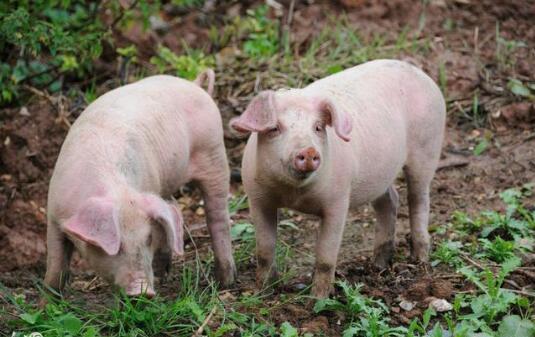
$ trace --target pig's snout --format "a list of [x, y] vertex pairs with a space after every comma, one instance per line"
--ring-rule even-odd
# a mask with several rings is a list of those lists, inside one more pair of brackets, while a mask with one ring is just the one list
[[315, 171], [319, 168], [321, 161], [320, 154], [314, 147], [310, 147], [305, 149], [298, 152], [294, 158], [293, 167], [295, 171], [301, 174], [309, 174]]
[[125, 289], [125, 293], [129, 296], [138, 296], [142, 295], [148, 298], [153, 298], [156, 294], [152, 286], [146, 280], [142, 279], [138, 279], [130, 283]]

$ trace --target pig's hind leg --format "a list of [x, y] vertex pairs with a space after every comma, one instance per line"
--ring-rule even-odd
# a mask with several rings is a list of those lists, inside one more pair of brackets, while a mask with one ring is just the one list
[[410, 156], [406, 166], [404, 170], [408, 189], [408, 195], [409, 213], [411, 232], [411, 254], [414, 260], [423, 262], [427, 262], [430, 248], [430, 236], [428, 232], [428, 228], [430, 208], [430, 187], [438, 162], [440, 151], [433, 156], [421, 151], [418, 155]]
[[423, 75], [424, 80], [421, 85], [422, 92], [427, 94], [427, 103], [420, 106], [424, 111], [415, 111], [415, 116], [419, 116], [416, 122], [413, 116], [413, 122], [418, 124], [409, 126], [408, 143], [408, 154], [404, 169], [408, 190], [409, 217], [411, 229], [411, 254], [413, 259], [423, 262], [427, 262], [430, 248], [430, 236], [428, 232], [428, 227], [430, 207], [430, 186], [439, 161], [445, 128], [446, 106], [440, 90], [429, 77]]
[[375, 228], [374, 253], [374, 264], [380, 268], [386, 268], [390, 263], [394, 253], [395, 247], [394, 241], [395, 239], [395, 228], [397, 215], [397, 211], [399, 206], [399, 198], [394, 186], [391, 186], [382, 196], [375, 200], [372, 204], [376, 214], [377, 222]]
[[61, 291], [63, 288], [68, 278], [70, 262], [73, 250], [73, 244], [69, 241], [60, 229], [59, 224], [49, 221], [47, 228], [47, 261], [46, 272], [44, 281], [45, 285], [52, 289]]
[[229, 192], [229, 175], [228, 166], [224, 149], [220, 150], [204, 159], [200, 165], [202, 173], [196, 180], [200, 187], [202, 192], [205, 205], [205, 210], [208, 229], [210, 234], [215, 261], [215, 276], [221, 286], [227, 287], [234, 283], [236, 273], [236, 269], [232, 253], [229, 218], [227, 197]]

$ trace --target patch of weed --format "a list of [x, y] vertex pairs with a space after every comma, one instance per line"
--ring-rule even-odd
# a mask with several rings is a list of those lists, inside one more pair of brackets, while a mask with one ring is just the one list
[[186, 55], [177, 55], [167, 47], [161, 46], [158, 49], [157, 55], [151, 58], [150, 62], [155, 65], [160, 73], [172, 72], [177, 76], [185, 79], [192, 80], [203, 70], [207, 68], [214, 67], [215, 63], [213, 56], [206, 56], [202, 51], [186, 48]]

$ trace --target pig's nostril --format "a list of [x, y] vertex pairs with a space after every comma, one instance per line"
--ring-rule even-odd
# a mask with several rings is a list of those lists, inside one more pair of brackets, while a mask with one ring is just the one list
[[297, 156], [297, 159], [301, 161], [304, 161], [305, 160], [305, 156], [300, 154], [300, 155]]

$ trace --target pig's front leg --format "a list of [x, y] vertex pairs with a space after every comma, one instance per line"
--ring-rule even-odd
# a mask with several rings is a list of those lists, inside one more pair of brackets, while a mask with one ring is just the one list
[[348, 200], [344, 200], [335, 205], [330, 206], [325, 210], [323, 215], [316, 246], [316, 263], [314, 273], [313, 283], [311, 292], [313, 297], [320, 298], [324, 298], [328, 297], [332, 290], [337, 259], [338, 254], [342, 239], [348, 208]]
[[202, 181], [200, 182], [204, 200], [207, 224], [211, 239], [215, 262], [215, 277], [222, 287], [228, 287], [234, 283], [236, 275], [236, 268], [232, 253], [229, 219], [227, 199], [229, 189], [228, 175], [221, 177], [214, 177], [208, 181]]
[[160, 278], [164, 277], [169, 273], [171, 265], [172, 253], [168, 248], [160, 248], [155, 252], [153, 260], [153, 267], [154, 275]]
[[275, 262], [275, 257], [277, 230], [277, 208], [271, 206], [265, 205], [260, 202], [250, 199], [250, 203], [251, 217], [256, 230], [256, 256], [257, 260], [256, 281], [257, 288], [261, 289], [270, 284], [277, 279], [277, 272]]
[[63, 288], [69, 276], [69, 267], [74, 245], [68, 240], [60, 229], [58, 224], [49, 221], [47, 228], [47, 261], [46, 272], [44, 282], [46, 286], [55, 290], [61, 291]]

